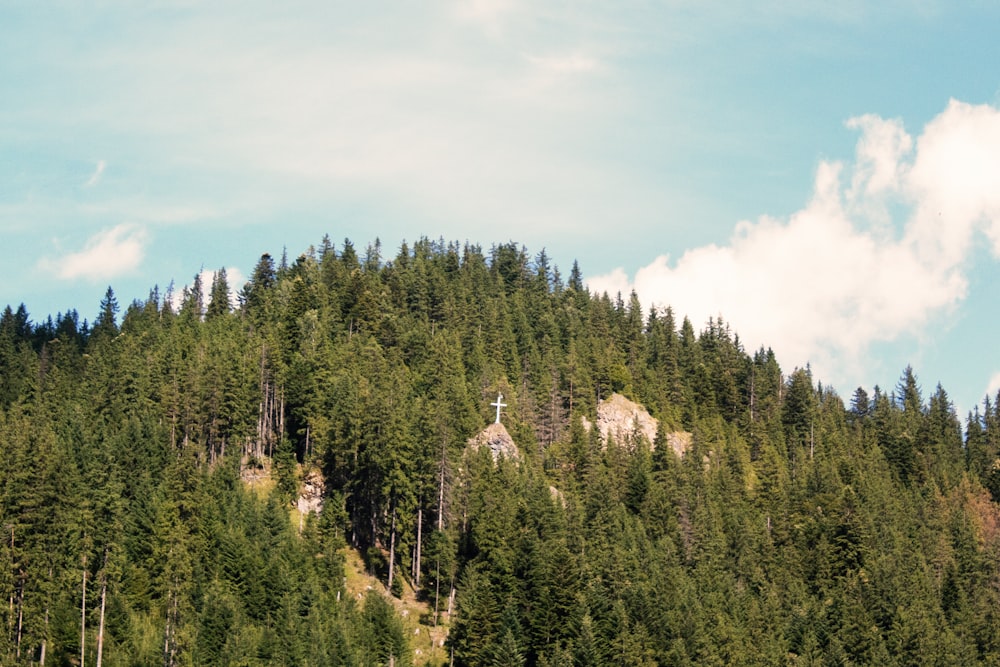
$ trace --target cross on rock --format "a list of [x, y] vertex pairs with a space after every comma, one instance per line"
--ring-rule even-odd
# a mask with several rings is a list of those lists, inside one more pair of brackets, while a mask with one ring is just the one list
[[503, 398], [502, 393], [499, 393], [496, 402], [489, 404], [496, 407], [496, 419], [495, 423], [500, 423], [501, 408], [508, 405], [502, 402]]

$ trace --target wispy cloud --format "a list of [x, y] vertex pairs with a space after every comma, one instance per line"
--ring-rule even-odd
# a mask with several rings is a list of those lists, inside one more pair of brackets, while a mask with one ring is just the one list
[[821, 377], [829, 381], [853, 379], [866, 362], [872, 344], [908, 336], [922, 337], [966, 296], [970, 258], [977, 231], [993, 241], [993, 254], [1000, 256], [1000, 126], [1000, 110], [988, 105], [975, 106], [952, 100], [915, 141], [898, 121], [869, 116], [848, 120], [848, 126], [862, 131], [853, 164], [822, 162], [818, 168], [811, 202], [785, 220], [768, 217], [738, 223], [727, 245], [710, 245], [686, 251], [674, 264], [665, 254], [637, 272], [632, 280], [622, 269], [589, 280], [591, 290], [612, 292], [635, 289], [645, 302], [673, 306], [679, 315], [688, 315], [697, 326], [720, 313], [750, 346], [771, 345], [785, 364], [802, 365], [810, 361]]
[[93, 187], [99, 182], [102, 177], [106, 167], [106, 160], [99, 160], [96, 165], [95, 169], [85, 184], [85, 187]]
[[94, 281], [107, 279], [127, 273], [139, 267], [144, 257], [147, 235], [144, 230], [132, 225], [125, 224], [103, 230], [88, 239], [81, 250], [67, 254], [57, 258], [44, 258], [39, 263], [39, 267], [64, 280], [71, 280], [81, 278]]
[[[208, 181], [216, 207], [233, 211], [251, 197], [257, 217], [306, 197], [383, 209], [434, 223], [434, 230], [447, 234], [467, 229], [468, 220], [485, 218], [530, 243], [543, 223], [598, 231], [603, 218], [594, 211], [625, 211], [652, 200], [665, 209], [662, 187], [627, 172], [621, 163], [595, 164], [588, 153], [606, 150], [599, 138], [627, 96], [607, 74], [618, 32], [597, 23], [584, 28], [549, 8], [502, 0], [488, 0], [394, 11], [390, 21], [382, 10], [329, 11], [316, 4], [311, 12], [234, 17], [230, 10], [181, 11], [156, 24], [139, 12], [127, 31], [82, 53], [73, 52], [70, 39], [54, 44], [64, 77], [87, 74], [93, 85], [71, 90], [63, 104], [72, 106], [83, 120], [50, 131], [77, 135], [82, 121], [89, 132], [116, 146], [140, 146], [142, 153], [114, 158], [116, 173], [133, 182], [140, 164], [146, 181], [130, 191], [161, 205], [162, 181], [198, 194]], [[102, 183], [110, 158], [98, 164], [87, 185]]]

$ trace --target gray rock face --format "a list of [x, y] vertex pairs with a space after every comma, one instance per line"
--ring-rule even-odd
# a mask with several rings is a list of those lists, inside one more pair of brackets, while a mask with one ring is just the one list
[[667, 434], [666, 437], [667, 442], [678, 458], [682, 457], [691, 446], [693, 434], [686, 431], [675, 431]]
[[[620, 445], [630, 449], [635, 449], [637, 437], [645, 438], [652, 448], [657, 445], [655, 441], [659, 422], [649, 414], [645, 408], [619, 394], [614, 395], [599, 402], [597, 409], [597, 427], [601, 435], [601, 441], [606, 446], [610, 438]], [[690, 446], [692, 434], [684, 431], [677, 431], [666, 434], [666, 444], [681, 458]], [[582, 418], [584, 426], [588, 431], [595, 426], [588, 419]]]
[[318, 514], [322, 511], [324, 490], [325, 486], [322, 474], [317, 470], [311, 470], [305, 474], [299, 493], [297, 500], [297, 508], [301, 514], [305, 514], [311, 512]]
[[521, 455], [515, 443], [502, 423], [493, 423], [468, 441], [469, 448], [478, 449], [486, 446], [490, 451], [495, 462], [502, 456], [509, 460], [520, 461]]
[[[644, 407], [626, 398], [620, 394], [613, 394], [610, 398], [601, 400], [597, 408], [597, 427], [601, 435], [602, 444], [607, 445], [609, 438], [613, 438], [619, 445], [634, 447], [636, 436], [643, 437], [653, 446], [659, 422], [649, 414]], [[584, 418], [584, 425], [588, 430], [594, 426]]]

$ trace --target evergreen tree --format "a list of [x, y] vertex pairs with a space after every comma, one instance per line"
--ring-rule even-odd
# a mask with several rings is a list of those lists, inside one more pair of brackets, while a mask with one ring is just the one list
[[[92, 329], [73, 310], [32, 324], [25, 305], [0, 311], [0, 658], [2, 664], [312, 664], [371, 665], [452, 662], [457, 665], [718, 664], [995, 664], [1000, 654], [999, 538], [1000, 408], [991, 396], [969, 414], [964, 436], [947, 392], [939, 385], [926, 401], [909, 366], [894, 392], [855, 390], [848, 406], [805, 368], [784, 377], [771, 349], [747, 353], [723, 319], [711, 318], [699, 335], [686, 318], [678, 328], [670, 307], [641, 314], [638, 295], [590, 295], [575, 262], [565, 288], [547, 256], [510, 243], [490, 248], [422, 238], [385, 260], [378, 239], [359, 257], [349, 239], [338, 253], [327, 238], [291, 262], [264, 255], [241, 293], [240, 316], [230, 316], [225, 272], [215, 273], [206, 307], [197, 277], [178, 314], [157, 288], [120, 314], [110, 287]], [[624, 392], [660, 419], [655, 443], [602, 441], [596, 407], [612, 392]], [[490, 421], [497, 390], [505, 396], [504, 425], [519, 447], [517, 459], [499, 458], [465, 444]], [[358, 597], [358, 554], [382, 583]], [[292, 503], [322, 494], [322, 513], [292, 510]], [[387, 596], [400, 594], [422, 611], [402, 617]], [[431, 631], [448, 646], [427, 646]]]
[[206, 312], [206, 318], [211, 319], [229, 313], [230, 309], [229, 294], [229, 286], [225, 267], [214, 274], [210, 293], [210, 297]]
[[95, 320], [92, 332], [93, 338], [99, 340], [113, 337], [118, 334], [117, 316], [119, 309], [118, 303], [112, 288], [109, 286], [100, 304], [100, 312]]

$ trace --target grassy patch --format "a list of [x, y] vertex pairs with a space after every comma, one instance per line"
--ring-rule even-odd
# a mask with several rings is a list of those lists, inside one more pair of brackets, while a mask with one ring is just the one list
[[447, 623], [439, 623], [437, 627], [433, 627], [433, 611], [428, 604], [417, 600], [415, 592], [409, 581], [403, 578], [403, 592], [401, 598], [396, 598], [389, 595], [383, 582], [367, 574], [361, 554], [357, 550], [347, 547], [342, 551], [345, 559], [345, 587], [347, 594], [360, 602], [366, 593], [384, 595], [393, 605], [402, 619], [414, 653], [414, 666], [448, 664], [448, 653], [443, 644], [448, 635], [449, 628]]

